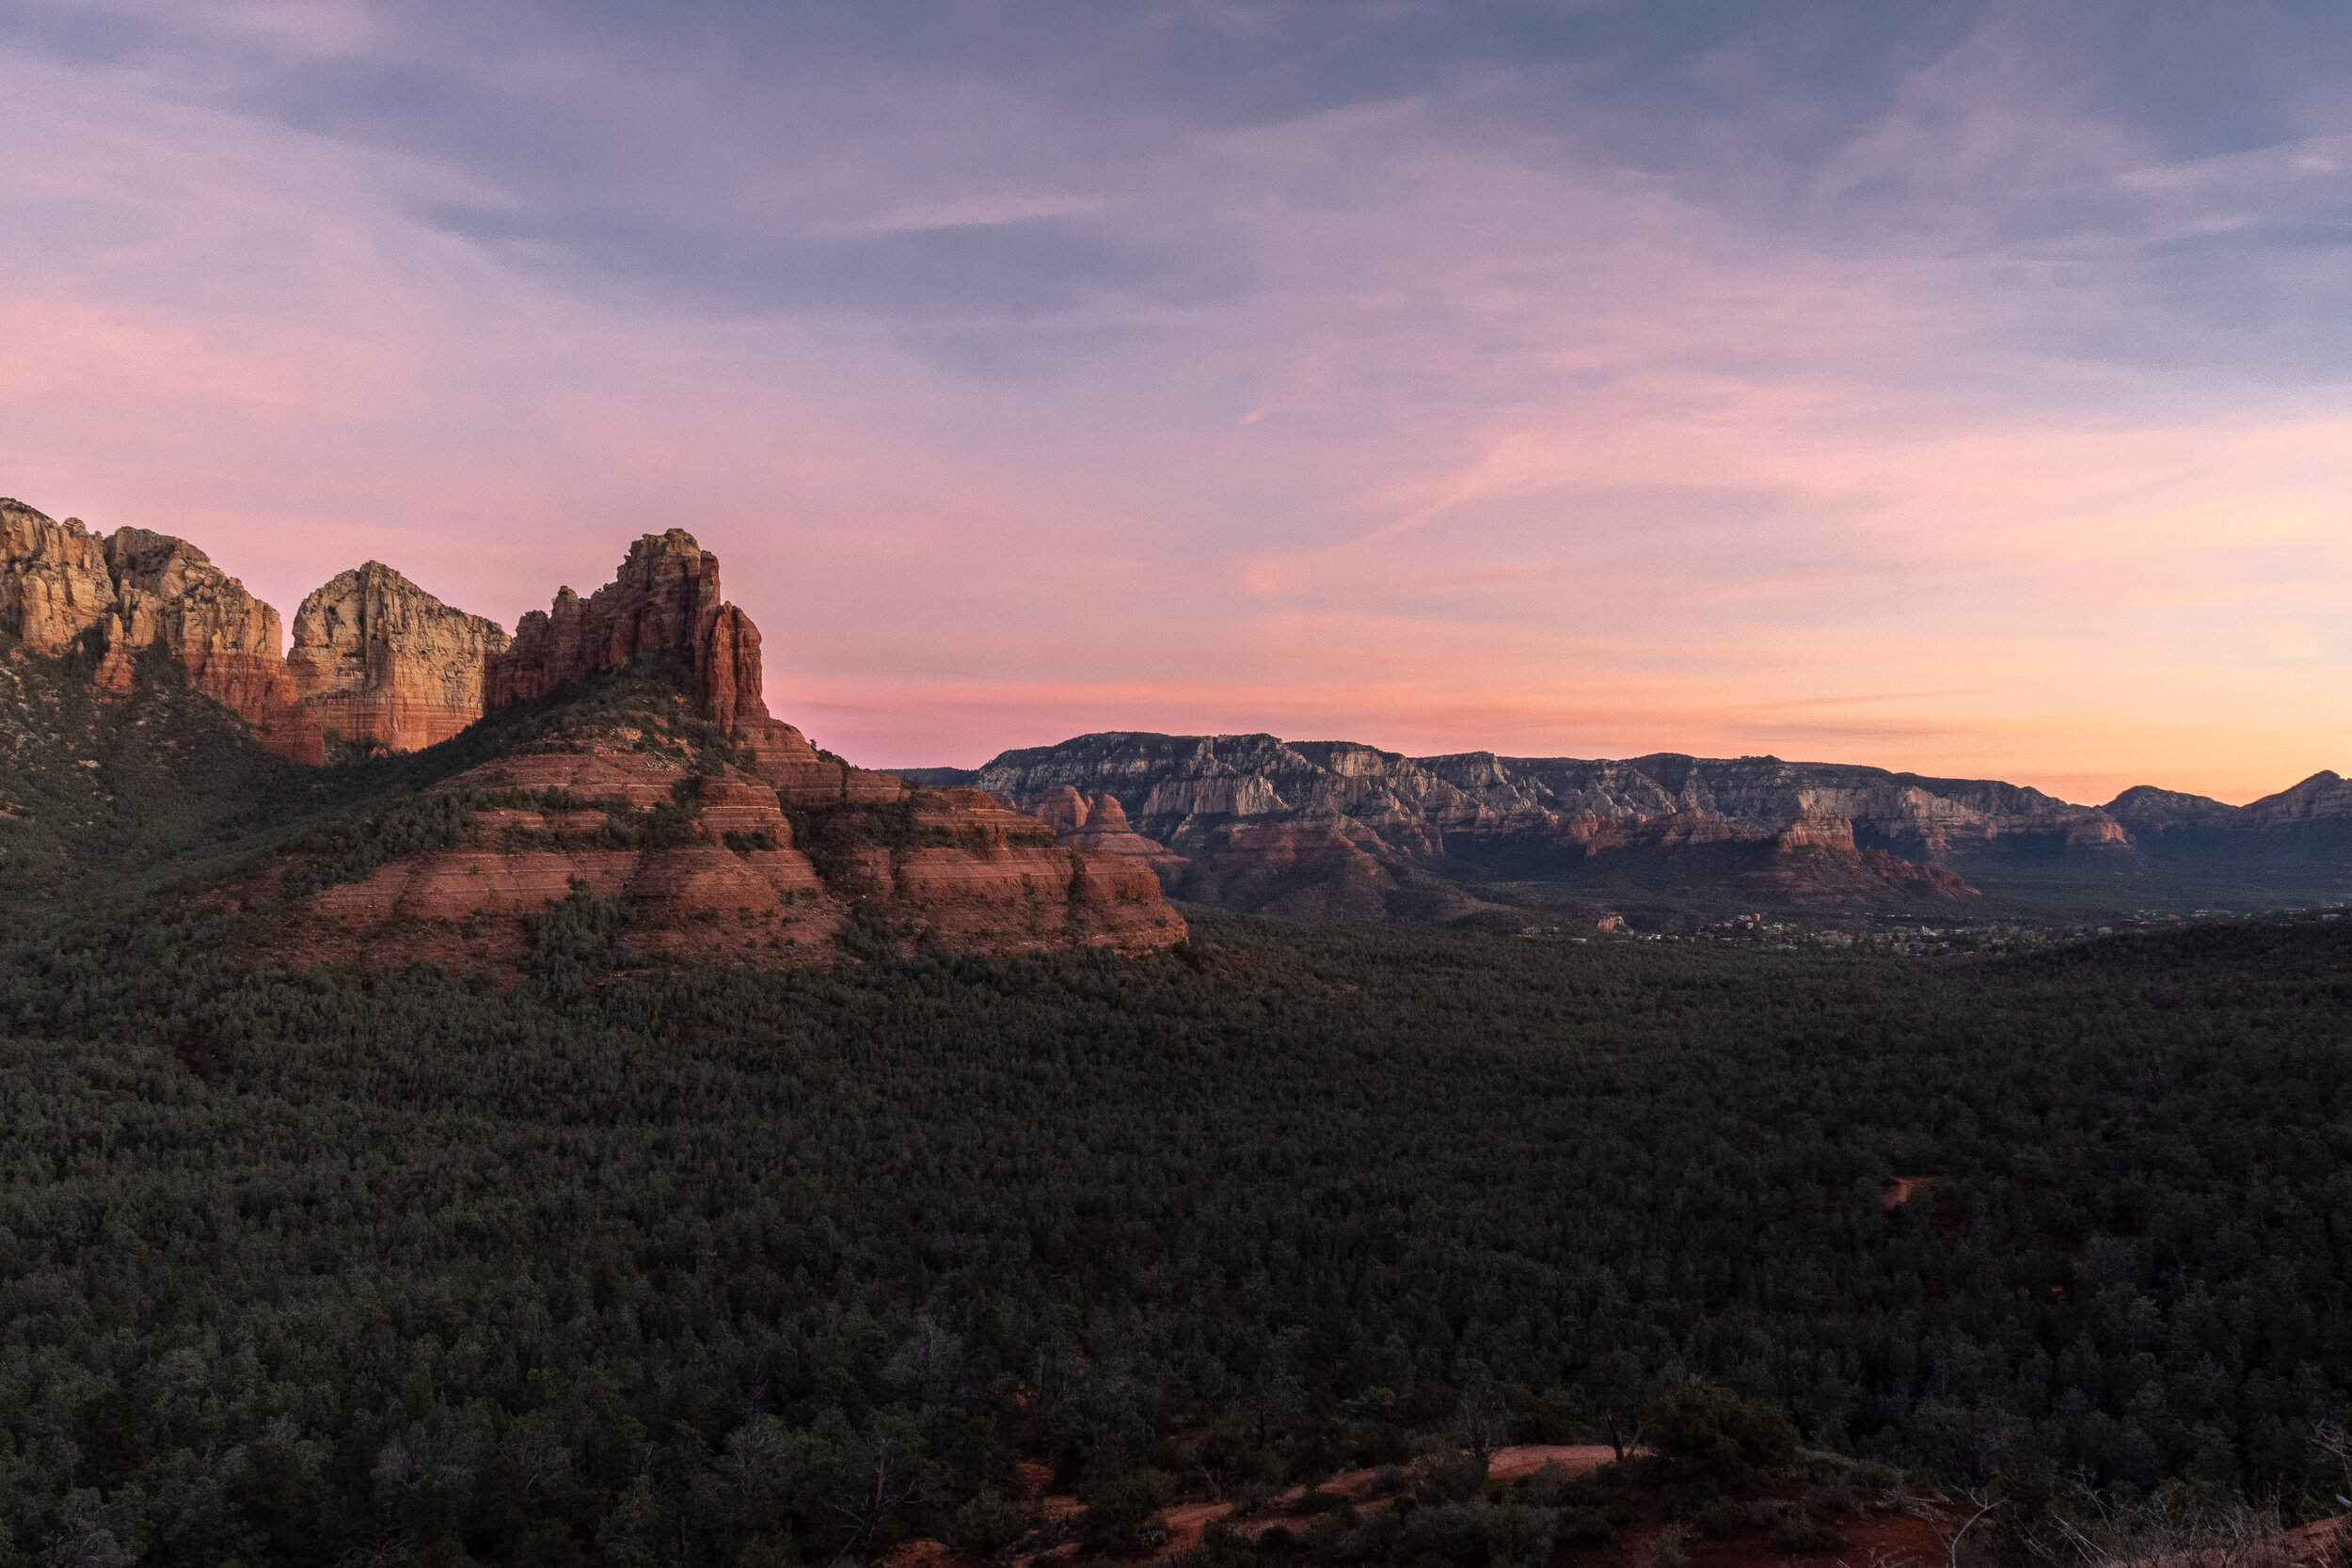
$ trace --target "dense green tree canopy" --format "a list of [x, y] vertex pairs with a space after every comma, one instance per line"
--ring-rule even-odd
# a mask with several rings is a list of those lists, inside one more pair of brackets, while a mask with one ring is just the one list
[[[436, 974], [246, 972], [206, 955], [219, 929], [195, 916], [56, 931], [17, 946], [1, 974], [0, 1503], [20, 1547], [102, 1528], [161, 1561], [315, 1561], [393, 1537], [500, 1560], [833, 1551], [953, 1525], [1025, 1451], [1083, 1488], [1173, 1463], [1170, 1433], [1209, 1422], [1233, 1434], [1225, 1463], [1299, 1474], [1393, 1457], [1474, 1403], [1522, 1437], [1600, 1436], [1612, 1404], [1701, 1382], [1787, 1411], [1806, 1439], [1972, 1480], [2020, 1467], [2146, 1488], [2172, 1475], [2296, 1495], [2321, 1483], [2304, 1437], [2352, 1383], [2346, 938], [2314, 918], [2193, 928], [1995, 960], [1815, 957], [1200, 917], [1193, 948], [1171, 958], [982, 961], [941, 952], [789, 975], [633, 972], [609, 914], [584, 898], [543, 923], [533, 978], [515, 992]], [[1892, 1177], [1939, 1178], [1886, 1208]]]

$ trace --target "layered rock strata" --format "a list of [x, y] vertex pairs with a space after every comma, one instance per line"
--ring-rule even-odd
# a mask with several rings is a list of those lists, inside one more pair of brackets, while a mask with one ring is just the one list
[[1030, 813], [1054, 829], [1065, 842], [1141, 861], [1166, 879], [1180, 873], [1187, 861], [1164, 846], [1135, 832], [1116, 796], [1104, 792], [1089, 800], [1071, 785], [1064, 785], [1029, 806]]
[[1283, 742], [1270, 736], [1179, 736], [1111, 732], [1000, 756], [969, 776], [973, 783], [1020, 803], [1041, 800], [1061, 787], [1119, 799], [1137, 832], [1177, 851], [1218, 824], [1242, 818], [1355, 823], [1388, 849], [1431, 857], [1505, 838], [1592, 854], [1616, 847], [1776, 841], [1786, 832], [1835, 848], [1882, 847], [1932, 861], [1972, 846], [2023, 836], [2079, 849], [2128, 844], [2128, 833], [2107, 814], [1995, 781], [1938, 780], [1873, 768], [1756, 757], [1724, 760], [1661, 754], [1621, 761], [1507, 757], [1482, 752], [1414, 758], [1346, 742]]
[[0, 615], [34, 653], [61, 654], [92, 633], [99, 656], [94, 677], [103, 688], [128, 689], [139, 653], [158, 646], [185, 668], [195, 688], [240, 714], [267, 744], [284, 745], [294, 694], [280, 654], [281, 627], [278, 612], [214, 565], [202, 550], [176, 537], [127, 526], [102, 542], [76, 517], [56, 521], [14, 500], [0, 499]]
[[85, 630], [99, 625], [117, 609], [117, 592], [103, 540], [90, 534], [78, 517], [56, 521], [14, 499], [0, 498], [0, 618], [32, 651], [47, 654], [62, 653]]
[[[1265, 735], [1190, 736], [1110, 732], [1001, 755], [978, 770], [917, 769], [927, 782], [968, 782], [1034, 809], [1073, 800], [1051, 808], [1066, 835], [1085, 832], [1102, 798], [1119, 802], [1147, 843], [1185, 857], [1190, 869], [1161, 868], [1171, 891], [1204, 900], [1303, 876], [1308, 844], [1342, 881], [1364, 876], [1340, 847], [1379, 862], [1534, 884], [1612, 879], [1629, 887], [1743, 890], [1797, 903], [1849, 904], [1966, 896], [1973, 887], [2003, 885], [2036, 900], [2066, 888], [2109, 899], [2315, 896], [2352, 881], [2352, 785], [2329, 771], [2245, 807], [2142, 786], [2099, 809], [1997, 781], [1947, 779], [1845, 765], [1661, 754], [1614, 761], [1461, 753], [1414, 758], [1346, 742], [1284, 742]], [[1266, 865], [1253, 877], [1237, 871], [1254, 844]]]
[[[529, 918], [579, 891], [625, 902], [630, 913], [627, 941], [635, 958], [784, 968], [834, 961], [839, 951], [833, 939], [862, 911], [902, 942], [926, 935], [973, 952], [1017, 955], [1093, 946], [1136, 954], [1178, 943], [1186, 932], [1148, 868], [1117, 856], [1069, 849], [1042, 824], [974, 789], [928, 790], [893, 778], [887, 802], [830, 800], [789, 816], [776, 787], [751, 770], [690, 759], [688, 773], [658, 719], [631, 715], [630, 721], [579, 728], [448, 780], [440, 790], [476, 792], [501, 803], [476, 813], [461, 844], [398, 860], [310, 898], [272, 943], [282, 956], [388, 964], [432, 960], [453, 968], [514, 966], [529, 949]], [[662, 824], [656, 843], [627, 843], [659, 815]], [[891, 808], [879, 832], [874, 804]]]
[[454, 736], [484, 715], [490, 667], [511, 640], [496, 623], [449, 607], [387, 565], [373, 561], [331, 579], [306, 598], [296, 615], [286, 666], [299, 703], [299, 720], [288, 745], [300, 761], [325, 761], [326, 735], [372, 739], [391, 751], [417, 751]]
[[768, 713], [761, 696], [755, 627], [720, 594], [717, 561], [681, 531], [640, 538], [612, 584], [584, 600], [565, 590], [550, 612], [527, 617], [513, 642], [490, 660], [485, 692], [492, 707], [512, 705], [656, 657], [692, 672], [698, 703], [657, 686], [619, 698], [584, 689], [581, 717], [532, 720], [563, 725], [438, 786], [496, 803], [474, 814], [462, 844], [399, 860], [317, 895], [281, 940], [299, 953], [389, 962], [512, 965], [526, 950], [529, 918], [578, 890], [627, 904], [629, 947], [638, 957], [779, 967], [833, 960], [840, 951], [832, 939], [853, 920], [900, 943], [926, 937], [976, 952], [1016, 954], [1096, 946], [1132, 953], [1168, 947], [1187, 935], [1149, 865], [1103, 849], [1062, 844], [1047, 825], [975, 788], [930, 789], [846, 764]]
[[2287, 789], [2250, 802], [2241, 810], [2239, 821], [2253, 829], [2274, 829], [2310, 824], [2352, 824], [2352, 784], [2331, 770], [2322, 770]]
[[2143, 785], [2124, 790], [2102, 809], [2136, 838], [2161, 838], [2168, 835], [2232, 828], [2243, 815], [2242, 808], [2204, 797]]

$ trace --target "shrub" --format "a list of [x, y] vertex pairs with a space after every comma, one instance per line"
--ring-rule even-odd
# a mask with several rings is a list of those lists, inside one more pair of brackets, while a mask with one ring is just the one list
[[1788, 1513], [1773, 1528], [1771, 1541], [1776, 1549], [1795, 1556], [1822, 1555], [1844, 1549], [1849, 1544], [1836, 1529], [1814, 1520], [1801, 1509]]
[[1569, 1484], [1568, 1473], [1555, 1461], [1549, 1461], [1522, 1482], [1522, 1489], [1529, 1501], [1538, 1507], [1557, 1507]]
[[1604, 1513], [1595, 1508], [1575, 1508], [1568, 1511], [1562, 1521], [1561, 1535], [1571, 1545], [1589, 1548], [1606, 1545], [1614, 1538], [1614, 1528]]
[[1344, 1513], [1330, 1512], [1321, 1514], [1307, 1533], [1304, 1544], [1310, 1557], [1317, 1563], [1331, 1564], [1339, 1562], [1345, 1554], [1346, 1545], [1354, 1526], [1353, 1508]]
[[1529, 1568], [1542, 1568], [1560, 1522], [1556, 1510], [1532, 1508], [1515, 1494], [1488, 1510], [1483, 1527], [1490, 1564], [1525, 1564]]
[[1785, 1416], [1771, 1406], [1749, 1404], [1727, 1387], [1671, 1389], [1650, 1404], [1645, 1423], [1645, 1437], [1652, 1448], [1684, 1475], [1727, 1488], [1741, 1484], [1758, 1470], [1775, 1469], [1789, 1463], [1796, 1451], [1796, 1433]]
[[984, 1489], [957, 1513], [953, 1533], [956, 1545], [977, 1556], [990, 1557], [1013, 1545], [1028, 1532], [1029, 1521], [1018, 1507], [1003, 1498], [993, 1488]]
[[1187, 1558], [1187, 1568], [1258, 1568], [1261, 1559], [1258, 1547], [1234, 1528], [1227, 1518], [1217, 1518], [1204, 1527], [1200, 1545]]
[[1694, 1513], [1692, 1525], [1703, 1539], [1719, 1542], [1729, 1539], [1736, 1533], [1739, 1520], [1731, 1507], [1720, 1499], [1707, 1502]]
[[1483, 1458], [1466, 1451], [1436, 1455], [1424, 1464], [1416, 1493], [1423, 1503], [1465, 1503], [1481, 1495], [1486, 1480], [1486, 1464]]
[[1359, 1535], [1361, 1554], [1366, 1560], [1376, 1562], [1393, 1560], [1402, 1539], [1405, 1516], [1396, 1507], [1375, 1512], [1367, 1515]]
[[1808, 1506], [1824, 1513], [1839, 1516], [1851, 1516], [1856, 1511], [1856, 1500], [1852, 1488], [1840, 1481], [1831, 1481], [1807, 1488], [1805, 1499]]
[[1488, 1511], [1483, 1502], [1429, 1504], [1417, 1508], [1405, 1523], [1405, 1556], [1422, 1556], [1459, 1568], [1485, 1568], [1490, 1557], [1485, 1527]]
[[1080, 1524], [1080, 1539], [1090, 1549], [1120, 1556], [1138, 1556], [1165, 1543], [1168, 1534], [1157, 1514], [1172, 1491], [1171, 1478], [1157, 1470], [1137, 1469], [1119, 1472], [1097, 1486]]

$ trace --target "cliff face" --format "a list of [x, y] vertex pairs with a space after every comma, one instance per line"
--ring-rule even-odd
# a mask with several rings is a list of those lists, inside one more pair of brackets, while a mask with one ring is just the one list
[[2249, 803], [2242, 810], [2240, 819], [2249, 827], [2277, 829], [2311, 824], [2352, 824], [2352, 784], [2330, 770], [2324, 770], [2285, 790]]
[[1867, 768], [1753, 758], [1716, 761], [1669, 753], [1620, 761], [1506, 757], [1486, 752], [1412, 758], [1346, 742], [1282, 742], [1270, 736], [1201, 736], [1107, 734], [1002, 755], [974, 774], [974, 783], [1017, 800], [1040, 800], [1060, 786], [1113, 793], [1143, 833], [1181, 850], [1188, 837], [1225, 818], [1295, 817], [1360, 823], [1389, 848], [1423, 855], [1445, 854], [1464, 841], [1514, 839], [1590, 852], [1631, 844], [1774, 839], [1796, 823], [1836, 823], [1856, 842], [1937, 860], [1973, 846], [2022, 835], [2076, 847], [2126, 843], [2129, 836], [2106, 814], [1999, 782], [1935, 780]]
[[103, 541], [89, 534], [78, 518], [56, 521], [14, 499], [0, 498], [0, 616], [33, 651], [50, 655], [64, 651], [81, 632], [103, 622], [115, 609], [118, 595]]
[[1969, 897], [1977, 872], [2024, 858], [2074, 857], [2091, 874], [2131, 853], [2130, 833], [2109, 814], [1995, 781], [1943, 780], [1851, 766], [1660, 754], [1623, 760], [1518, 758], [1480, 752], [1413, 758], [1350, 742], [1285, 742], [1267, 735], [1192, 736], [1110, 733], [1005, 754], [960, 778], [1032, 807], [1069, 792], [1087, 815], [1057, 809], [1066, 837], [1085, 833], [1101, 797], [1120, 804], [1137, 836], [1184, 863], [1155, 862], [1172, 892], [1227, 902], [1253, 845], [1295, 880], [1308, 847], [1348, 886], [1369, 879], [1363, 863], [1478, 869], [1479, 877], [1523, 882], [1641, 879], [1827, 905]]
[[675, 528], [660, 535], [642, 535], [617, 571], [616, 579], [583, 601], [568, 586], [560, 590], [549, 611], [526, 614], [509, 646], [492, 662], [487, 705], [493, 709], [537, 698], [567, 681], [620, 672], [644, 654], [666, 651], [684, 655], [691, 661], [697, 685], [715, 720], [730, 729], [769, 719], [761, 694], [758, 632], [738, 608], [723, 602], [717, 556], [703, 550], [686, 531]]
[[14, 500], [0, 500], [0, 612], [32, 652], [54, 655], [65, 652], [85, 633], [95, 633], [101, 656], [94, 676], [103, 687], [128, 689], [137, 654], [157, 645], [185, 667], [196, 689], [240, 714], [268, 744], [283, 736], [294, 693], [281, 659], [279, 616], [186, 541], [135, 528], [122, 528], [102, 543], [76, 518], [56, 521]]
[[1089, 800], [1070, 785], [1062, 785], [1030, 807], [1030, 813], [1055, 830], [1064, 842], [1140, 861], [1166, 877], [1183, 869], [1186, 859], [1135, 832], [1116, 796], [1104, 792]]
[[[489, 710], [541, 696], [564, 682], [617, 673], [646, 653], [670, 652], [685, 657], [714, 717], [730, 729], [771, 723], [761, 700], [758, 631], [719, 591], [719, 562], [681, 529], [639, 539], [612, 582], [584, 601], [566, 587], [548, 612], [528, 614], [513, 640], [493, 623], [446, 605], [379, 562], [340, 575], [308, 597], [296, 616], [292, 655], [282, 654], [279, 616], [186, 541], [130, 527], [101, 542], [77, 519], [54, 520], [14, 500], [0, 500], [0, 615], [34, 652], [57, 655], [92, 631], [102, 646], [101, 683], [126, 688], [136, 653], [158, 644], [187, 668], [196, 687], [243, 717], [265, 745], [304, 762], [324, 761], [326, 731], [406, 752], [445, 740]], [[766, 745], [783, 768], [822, 763], [787, 725]]]
[[370, 737], [395, 751], [415, 751], [451, 737], [483, 716], [490, 665], [510, 641], [494, 622], [450, 608], [382, 562], [370, 562], [355, 571], [342, 573], [308, 596], [295, 616], [287, 669], [299, 702], [299, 761], [325, 761], [324, 735], [332, 729], [347, 739]]
[[921, 770], [932, 782], [967, 782], [1048, 813], [1073, 841], [1097, 820], [1097, 800], [1118, 801], [1146, 844], [1184, 858], [1154, 863], [1172, 893], [1251, 908], [1262, 885], [1293, 901], [1310, 863], [1323, 864], [1347, 905], [1370, 907], [1370, 865], [1422, 868], [1473, 889], [1482, 882], [1627, 894], [1748, 894], [1798, 905], [1853, 907], [1970, 897], [1980, 888], [2044, 914], [2080, 903], [2120, 912], [2149, 905], [2244, 905], [2336, 898], [2352, 884], [2352, 784], [2326, 771], [2246, 808], [2154, 788], [2129, 789], [2102, 810], [1998, 781], [1947, 779], [1847, 765], [1661, 753], [1623, 760], [1510, 757], [1484, 752], [1412, 758], [1349, 742], [1285, 742], [1265, 735], [1193, 736], [1109, 732], [1002, 754], [978, 770]]
[[283, 654], [280, 616], [184, 539], [127, 526], [102, 541], [72, 517], [57, 522], [18, 502], [0, 499], [0, 613], [34, 653], [59, 655], [88, 632], [100, 647], [95, 677], [103, 688], [128, 690], [138, 653], [158, 646], [185, 668], [195, 688], [240, 716], [263, 744], [298, 761], [323, 762], [326, 730], [409, 751], [446, 738], [481, 716], [487, 662], [508, 641], [496, 624], [450, 609], [379, 562], [340, 575], [307, 599], [296, 618], [293, 656]]
[[183, 540], [126, 526], [107, 540], [106, 556], [117, 585], [118, 608], [107, 626], [108, 657], [101, 679], [125, 689], [131, 680], [130, 654], [157, 644], [188, 670], [194, 686], [246, 719], [269, 745], [284, 734], [293, 689], [283, 664], [279, 614], [217, 568], [201, 550]]
[[2168, 835], [2233, 828], [2243, 814], [2241, 808], [2209, 798], [2142, 785], [2125, 790], [2102, 809], [2137, 838], [2158, 838]]
[[[1667, 754], [1621, 761], [1512, 758], [1486, 752], [1411, 758], [1348, 742], [1283, 742], [1270, 736], [1202, 736], [1108, 734], [1001, 756], [973, 775], [973, 782], [1021, 804], [1090, 792], [1121, 805], [1136, 832], [1168, 851], [1228, 868], [1256, 842], [1283, 861], [1295, 861], [1307, 840], [1241, 832], [1244, 826], [1313, 828], [1333, 835], [1321, 853], [1354, 877], [1363, 870], [1339, 854], [1476, 863], [1502, 877], [1545, 879], [1632, 855], [1677, 855], [1725, 888], [1751, 886], [1802, 901], [1850, 902], [1903, 895], [1962, 897], [1971, 891], [1963, 877], [1938, 863], [2009, 834], [2077, 848], [2125, 842], [2122, 828], [2100, 813], [2002, 784], [1927, 780], [1873, 769], [1752, 758], [1721, 761]], [[1163, 866], [1174, 888], [1187, 873]]]
[[[721, 596], [717, 561], [682, 531], [640, 538], [612, 583], [584, 600], [567, 589], [484, 664], [487, 705], [498, 712], [571, 688], [573, 693], [510, 721], [505, 753], [437, 787], [475, 805], [460, 843], [399, 859], [314, 896], [278, 942], [290, 956], [495, 966], [513, 964], [529, 944], [529, 920], [579, 887], [627, 907], [629, 947], [641, 957], [775, 967], [833, 961], [852, 926], [863, 942], [907, 943], [926, 936], [972, 951], [1011, 954], [1096, 946], [1135, 953], [1170, 946], [1187, 934], [1149, 865], [1099, 848], [1061, 844], [1048, 826], [974, 788], [930, 789], [846, 764], [768, 713], [760, 697], [757, 630]], [[488, 636], [419, 594], [398, 600], [409, 614], [399, 647], [453, 646], [448, 689], [454, 694]], [[342, 663], [358, 686], [389, 684], [355, 655]], [[691, 694], [671, 682], [691, 672]]]

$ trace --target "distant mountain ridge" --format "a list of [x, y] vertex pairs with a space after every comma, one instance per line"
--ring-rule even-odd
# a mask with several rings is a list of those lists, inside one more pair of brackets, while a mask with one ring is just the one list
[[1386, 909], [1418, 874], [1450, 882], [1467, 898], [1504, 886], [1686, 895], [1710, 892], [1815, 907], [1941, 906], [2088, 897], [2105, 907], [2217, 896], [2324, 901], [2348, 889], [2337, 830], [2352, 830], [2352, 785], [2328, 771], [2247, 807], [2141, 786], [2104, 807], [2076, 805], [2006, 781], [1947, 779], [1856, 765], [1660, 753], [1623, 760], [1514, 757], [1481, 752], [1414, 757], [1346, 741], [1285, 742], [1271, 735], [1190, 736], [1109, 731], [1003, 753], [977, 769], [914, 769], [910, 777], [973, 784], [1030, 810], [1063, 793], [1115, 801], [1128, 829], [1186, 862], [1160, 869], [1170, 891], [1212, 902], [1258, 901], [1255, 907]]
[[[1151, 890], [1240, 910], [1439, 919], [1559, 906], [1674, 913], [1758, 904], [1854, 912], [2067, 919], [2149, 908], [2261, 908], [2338, 901], [2352, 888], [2352, 784], [2328, 771], [2244, 807], [2144, 785], [2093, 807], [2000, 781], [1941, 778], [1858, 765], [1658, 753], [1628, 759], [1528, 758], [1478, 751], [1416, 757], [1351, 742], [1107, 731], [1002, 754], [979, 769], [917, 768], [906, 776], [935, 785], [967, 785], [1045, 819], [1089, 876], [1117, 886], [1117, 917], [1088, 916], [1105, 934], [1141, 910], [1136, 939], [1149, 944], [1182, 927], [1148, 911]], [[278, 754], [312, 765], [351, 751], [417, 752], [458, 737], [490, 715], [619, 674], [644, 658], [683, 660], [696, 704], [787, 808], [909, 806], [898, 777], [856, 768], [818, 750], [763, 705], [758, 629], [720, 593], [717, 559], [679, 529], [640, 538], [612, 582], [584, 597], [565, 587], [514, 632], [443, 603], [380, 562], [341, 574], [305, 599], [281, 656], [278, 615], [186, 540], [129, 527], [106, 537], [0, 499], [0, 626], [29, 655], [85, 660], [94, 690], [128, 694], [145, 659], [162, 655]], [[920, 835], [946, 835], [999, 863], [970, 887], [1041, 886], [1029, 828], [996, 820], [978, 795], [926, 802]], [[1095, 897], [1055, 873], [1055, 907]], [[0, 788], [0, 823], [32, 806]]]

